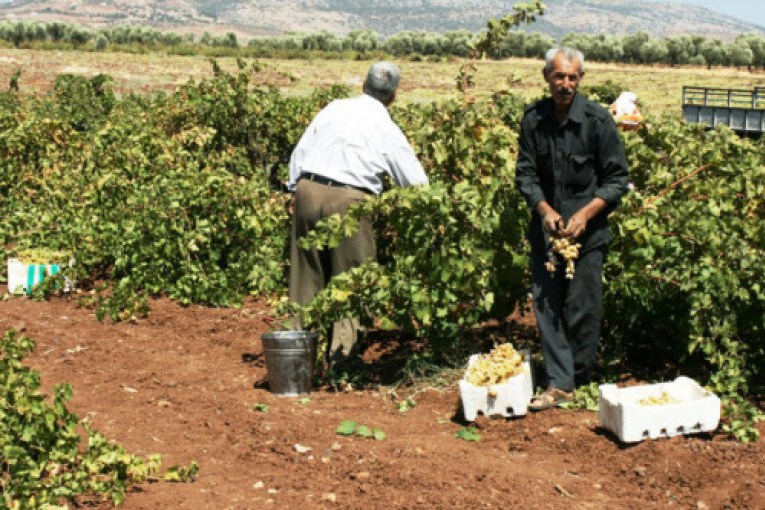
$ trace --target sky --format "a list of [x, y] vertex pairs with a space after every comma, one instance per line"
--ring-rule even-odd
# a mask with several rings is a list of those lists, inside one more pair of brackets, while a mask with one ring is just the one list
[[[754, 24], [757, 24], [765, 28], [765, 0], [672, 0], [672, 3], [683, 3], [697, 5], [711, 10], [720, 13], [739, 18]], [[650, 1], [659, 1], [666, 2], [669, 0], [647, 0]]]

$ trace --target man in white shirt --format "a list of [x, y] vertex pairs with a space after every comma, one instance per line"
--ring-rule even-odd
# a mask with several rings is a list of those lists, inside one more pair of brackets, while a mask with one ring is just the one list
[[[400, 186], [427, 184], [428, 180], [412, 148], [399, 128], [393, 122], [386, 108], [394, 101], [400, 77], [398, 68], [393, 63], [379, 62], [371, 66], [363, 86], [363, 94], [359, 97], [333, 101], [313, 119], [294, 150], [289, 164], [290, 174], [287, 189], [295, 193], [291, 240], [290, 300], [300, 304], [308, 303], [317, 292], [324, 288], [333, 276], [355, 267], [376, 256], [376, 246], [371, 220], [362, 220], [357, 234], [343, 240], [336, 248], [321, 250], [302, 250], [297, 242], [312, 230], [319, 220], [337, 213], [343, 215], [351, 205], [383, 191], [382, 176], [387, 174]], [[329, 361], [338, 361], [350, 356], [357, 339], [358, 321], [354, 319], [335, 323], [329, 348]]]

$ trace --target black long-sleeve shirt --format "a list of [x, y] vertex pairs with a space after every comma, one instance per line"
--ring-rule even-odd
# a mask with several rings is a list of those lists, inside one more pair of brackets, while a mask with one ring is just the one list
[[537, 102], [526, 108], [521, 125], [518, 159], [516, 165], [516, 184], [532, 211], [532, 221], [529, 235], [533, 248], [543, 249], [542, 222], [535, 208], [542, 200], [546, 201], [567, 220], [596, 197], [602, 198], [608, 206], [588, 222], [586, 230], [578, 240], [585, 250], [606, 244], [610, 237], [606, 216], [617, 206], [621, 196], [626, 192], [628, 182], [627, 165], [624, 146], [612, 117], [605, 108], [578, 94], [574, 98], [567, 117], [562, 123], [555, 119], [553, 101], [550, 97]]

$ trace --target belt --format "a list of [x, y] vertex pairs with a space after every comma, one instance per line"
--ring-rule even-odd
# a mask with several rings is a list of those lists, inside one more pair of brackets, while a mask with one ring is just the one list
[[305, 179], [313, 182], [331, 187], [336, 187], [341, 188], [352, 189], [360, 191], [369, 194], [374, 194], [372, 191], [366, 188], [356, 186], [340, 182], [317, 174], [309, 173], [302, 173], [299, 180]]

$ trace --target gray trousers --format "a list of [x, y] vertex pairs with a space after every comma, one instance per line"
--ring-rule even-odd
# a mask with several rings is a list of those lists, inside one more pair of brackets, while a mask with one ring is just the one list
[[581, 253], [576, 265], [574, 280], [565, 280], [565, 267], [559, 266], [553, 277], [544, 267], [546, 254], [532, 253], [532, 297], [542, 345], [549, 386], [572, 392], [575, 386], [575, 379], [588, 379], [596, 360], [600, 334], [602, 293], [602, 271], [605, 252], [605, 246]]
[[[361, 219], [358, 232], [350, 238], [344, 238], [336, 248], [303, 250], [298, 245], [298, 241], [315, 228], [317, 222], [336, 213], [343, 215], [351, 205], [366, 199], [368, 195], [362, 191], [339, 187], [332, 187], [306, 180], [299, 180], [295, 194], [294, 211], [292, 224], [290, 256], [291, 264], [289, 283], [290, 300], [299, 304], [307, 304], [316, 293], [325, 288], [332, 277], [352, 268], [360, 265], [368, 259], [376, 257], [376, 244], [371, 221]], [[334, 323], [330, 342], [328, 347], [330, 359], [349, 355], [356, 343], [359, 330], [359, 319], [346, 319]], [[298, 318], [293, 325], [296, 329], [303, 329]]]

